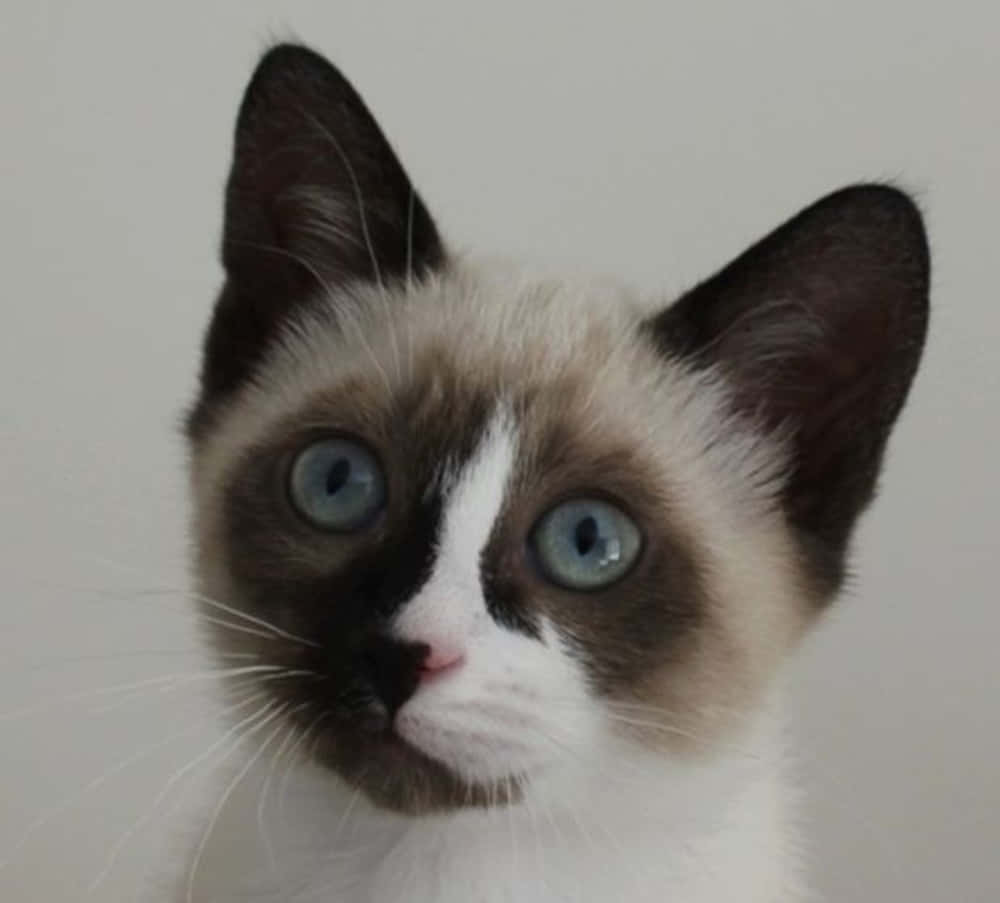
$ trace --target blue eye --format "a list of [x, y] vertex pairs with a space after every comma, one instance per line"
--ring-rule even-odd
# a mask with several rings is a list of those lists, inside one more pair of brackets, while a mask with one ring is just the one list
[[384, 506], [386, 494], [384, 477], [377, 461], [370, 451], [357, 442], [344, 439], [326, 439], [308, 446], [297, 455], [291, 467], [289, 486], [290, 499], [296, 510], [316, 527], [326, 530], [349, 532], [367, 526]]
[[642, 537], [636, 524], [621, 510], [609, 503], [596, 499], [578, 499], [562, 503], [543, 516], [533, 531], [532, 543], [542, 570], [551, 581], [566, 588], [576, 590], [591, 590], [605, 587], [624, 577], [638, 557], [642, 544]]

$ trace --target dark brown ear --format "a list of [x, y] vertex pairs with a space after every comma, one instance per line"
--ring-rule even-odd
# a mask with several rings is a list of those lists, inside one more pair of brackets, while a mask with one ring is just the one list
[[736, 406], [768, 430], [783, 429], [791, 436], [793, 457], [784, 502], [791, 523], [798, 529], [825, 582], [832, 587], [840, 582], [847, 542], [856, 519], [872, 499], [888, 436], [907, 396], [923, 347], [928, 321], [929, 253], [920, 214], [910, 197], [888, 186], [862, 185], [841, 190], [822, 199], [764, 238], [716, 275], [696, 287], [649, 323], [661, 347], [702, 367], [715, 366], [726, 375]]
[[381, 283], [418, 276], [442, 265], [444, 252], [436, 227], [380, 128], [353, 87], [328, 61], [305, 47], [281, 44], [265, 54], [254, 72], [238, 113], [232, 166], [226, 190], [222, 256], [226, 277], [206, 340], [202, 374], [202, 394], [189, 423], [195, 433], [211, 407], [248, 377], [260, 356], [288, 316], [317, 293], [359, 280]]

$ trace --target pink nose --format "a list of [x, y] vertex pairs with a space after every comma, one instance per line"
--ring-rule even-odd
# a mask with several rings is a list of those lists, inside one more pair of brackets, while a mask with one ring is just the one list
[[428, 679], [438, 676], [447, 671], [452, 670], [460, 666], [464, 659], [464, 655], [460, 650], [443, 645], [436, 645], [431, 647], [431, 651], [421, 665], [421, 678]]

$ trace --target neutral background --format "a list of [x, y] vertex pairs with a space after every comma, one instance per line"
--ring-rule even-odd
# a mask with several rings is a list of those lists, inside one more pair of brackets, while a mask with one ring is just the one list
[[78, 902], [103, 868], [109, 848], [131, 825], [139, 828], [92, 898], [129, 901], [150, 857], [166, 860], [162, 828], [171, 799], [146, 816], [169, 774], [206, 746], [213, 729], [198, 720], [207, 681], [148, 685], [130, 694], [96, 688], [200, 669], [185, 600], [183, 450], [175, 426], [193, 387], [197, 345], [220, 274], [214, 257], [234, 107], [256, 56], [270, 38], [298, 34], [333, 56], [364, 92], [454, 245], [627, 276], [646, 290], [670, 296], [721, 264], [755, 237], [825, 191], [858, 179], [893, 178], [917, 192], [927, 212], [934, 254], [934, 311], [928, 355], [893, 445], [881, 500], [860, 531], [855, 584], [793, 664], [803, 806], [815, 883], [829, 901], [990, 903], [1000, 898], [1000, 713], [997, 647], [1000, 605], [994, 576], [1000, 553], [997, 213], [1000, 208], [1000, 23], [994, 4], [830, 3], [647, 4], [400, 2], [79, 3], [5, 0], [0, 16], [0, 584], [0, 900]]

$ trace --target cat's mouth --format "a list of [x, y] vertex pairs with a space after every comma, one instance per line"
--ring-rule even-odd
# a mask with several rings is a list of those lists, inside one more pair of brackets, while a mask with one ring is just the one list
[[407, 719], [398, 719], [374, 729], [342, 724], [331, 718], [314, 739], [313, 757], [319, 764], [332, 770], [349, 783], [359, 788], [376, 806], [407, 814], [421, 814], [467, 807], [484, 807], [505, 804], [520, 797], [525, 776], [506, 773], [481, 779], [471, 777], [447, 757], [438, 757], [436, 745], [423, 743], [421, 738], [406, 729]]

